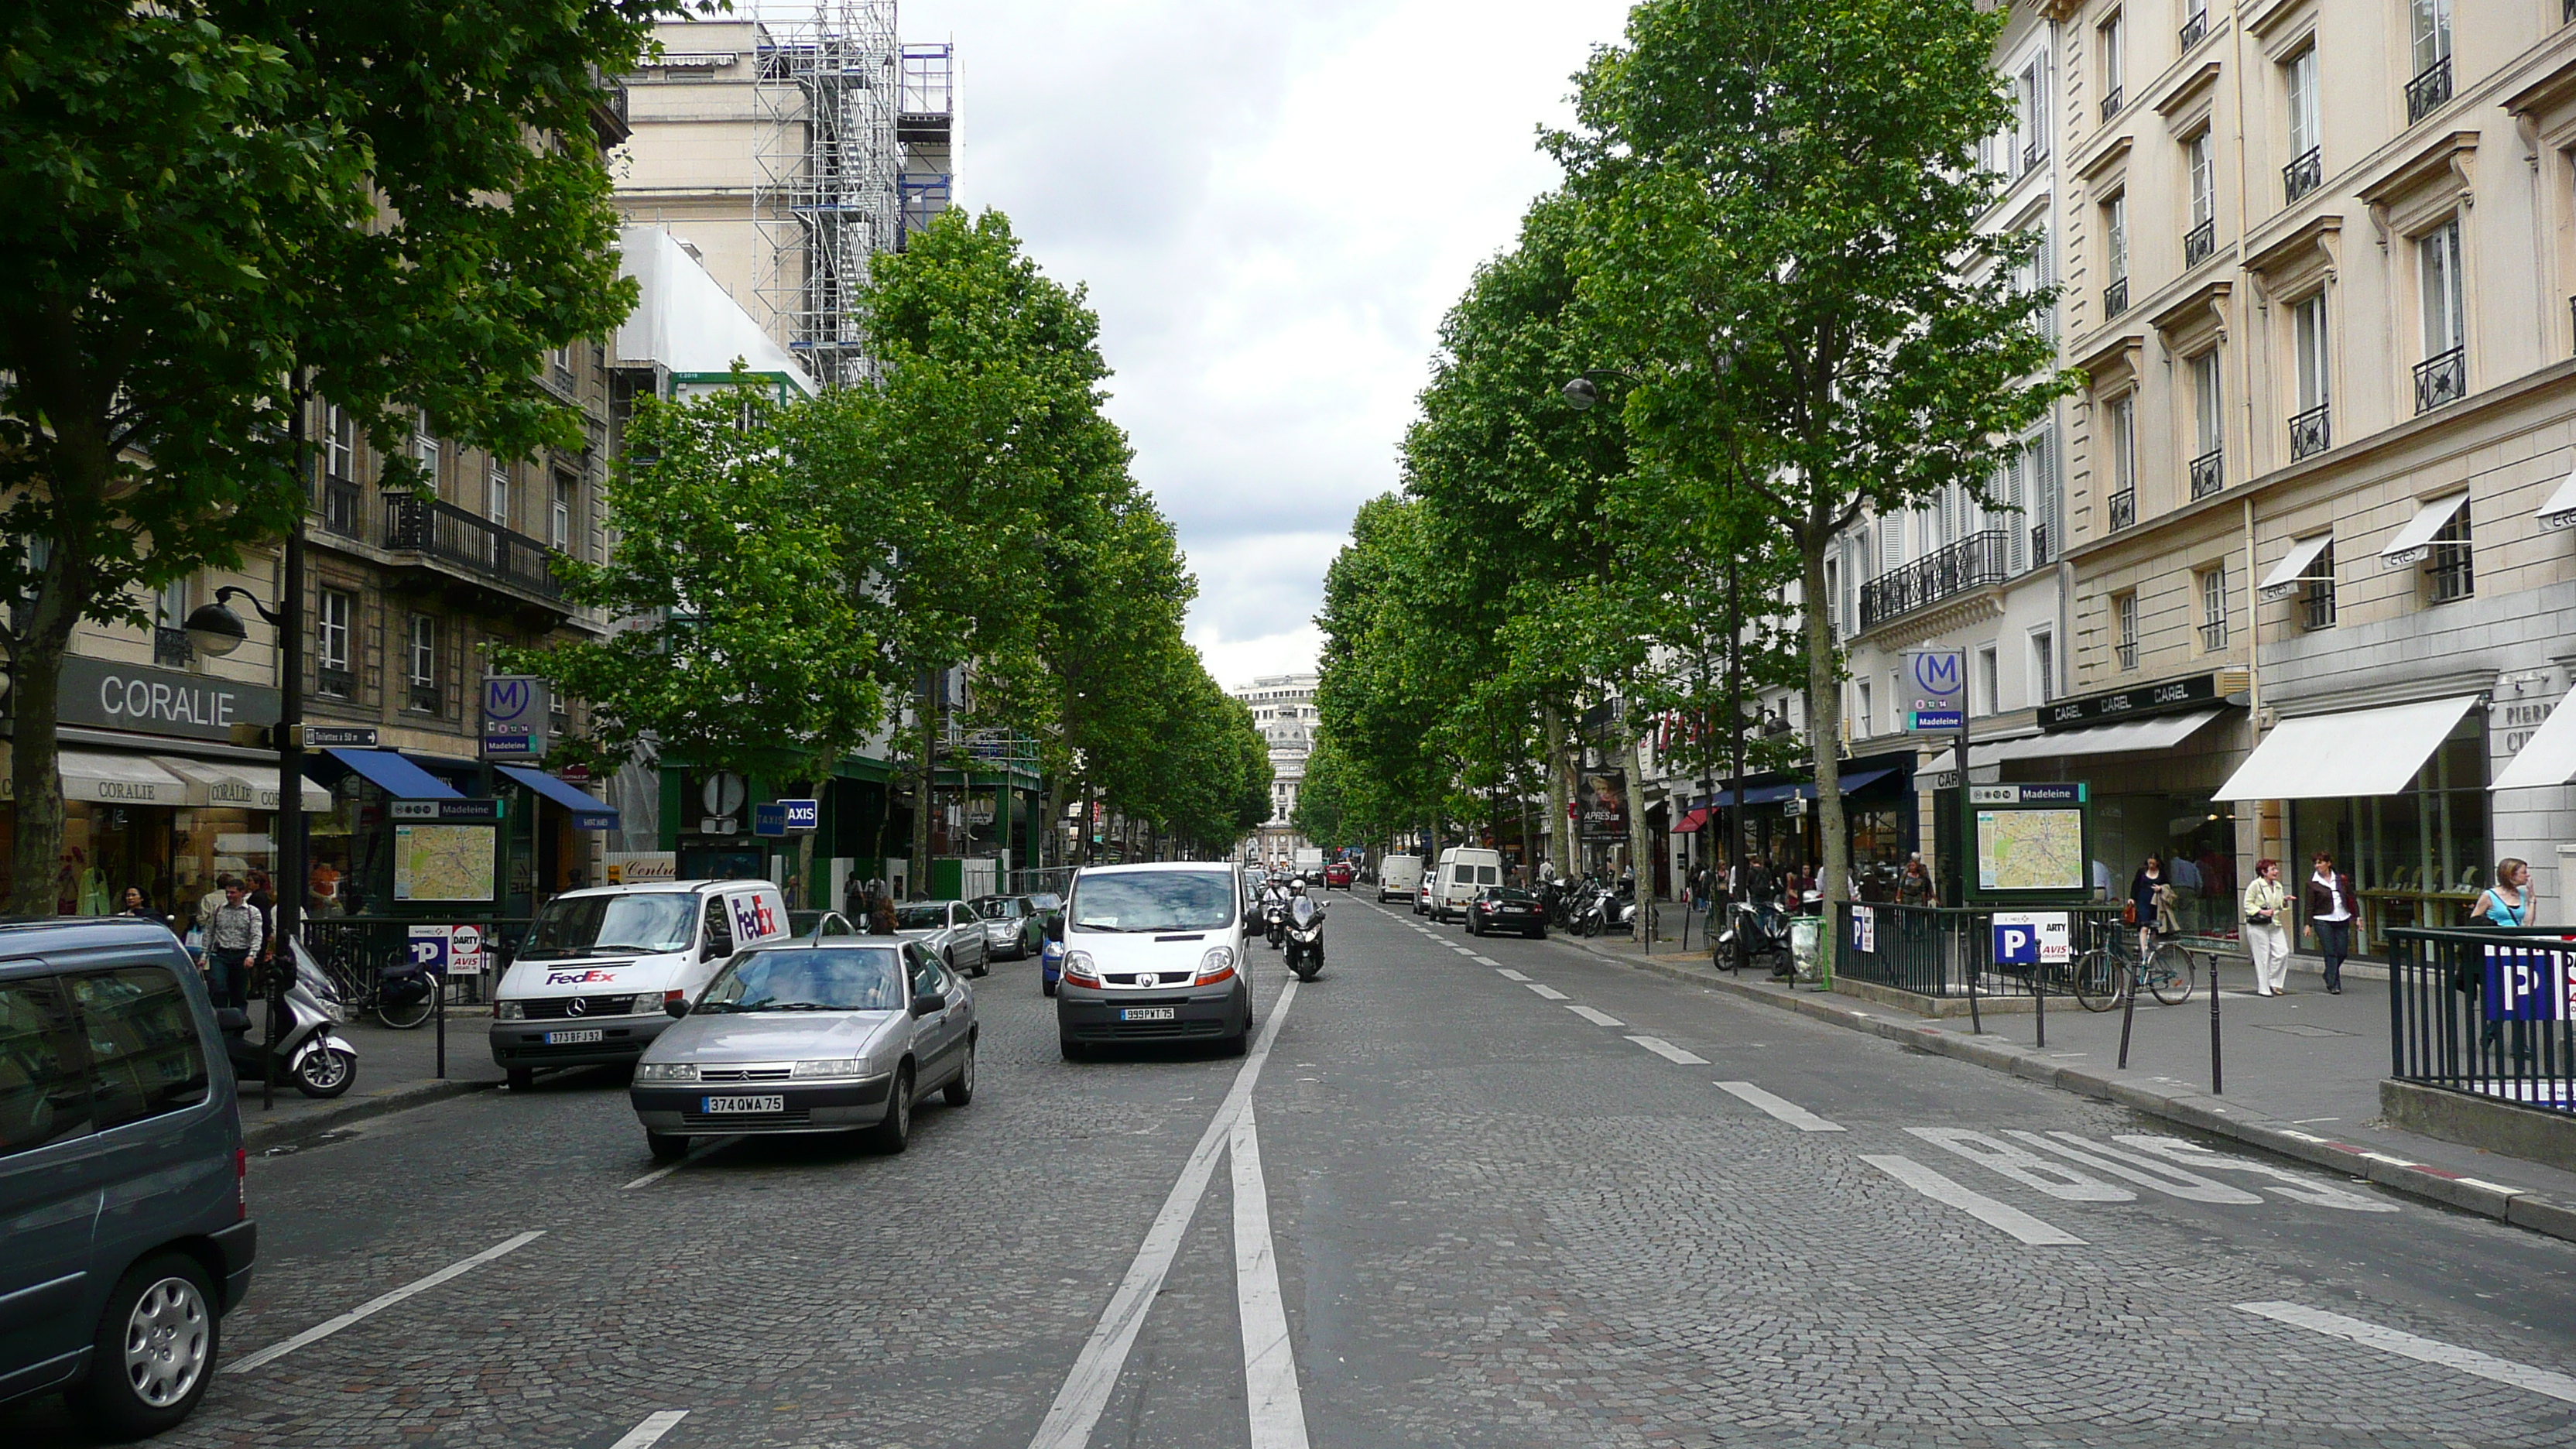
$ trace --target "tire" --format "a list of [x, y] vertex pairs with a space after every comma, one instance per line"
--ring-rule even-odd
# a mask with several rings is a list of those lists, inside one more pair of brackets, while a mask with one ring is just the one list
[[156, 1255], [130, 1269], [112, 1290], [93, 1338], [91, 1370], [66, 1397], [76, 1413], [107, 1438], [121, 1441], [153, 1436], [176, 1426], [193, 1411], [211, 1381], [220, 1345], [220, 1325], [212, 1283], [202, 1265], [187, 1255], [173, 1252]]
[[647, 1129], [645, 1134], [648, 1150], [656, 1162], [665, 1163], [675, 1162], [685, 1155], [688, 1147], [688, 1139], [681, 1135]]
[[336, 1098], [346, 1093], [354, 1082], [356, 1067], [354, 1055], [334, 1049], [323, 1048], [309, 1053], [295, 1067], [293, 1073], [294, 1086], [305, 1096], [318, 1099]]
[[2164, 978], [2150, 977], [2150, 988], [2158, 1001], [2166, 1005], [2181, 1005], [2193, 995], [2195, 967], [2185, 953], [2167, 948], [2158, 951], [2150, 961], [2150, 966], [2161, 961], [2172, 966], [2171, 976]]
[[976, 1040], [971, 1034], [966, 1045], [964, 1058], [956, 1076], [946, 1084], [943, 1090], [943, 1098], [948, 1106], [961, 1108], [969, 1105], [973, 1099], [975, 1082]]
[[507, 1088], [514, 1093], [525, 1093], [533, 1090], [534, 1076], [532, 1068], [512, 1067], [506, 1069]]
[[2096, 949], [2086, 953], [2075, 963], [2070, 975], [2071, 990], [2081, 1007], [2089, 1012], [2105, 1012], [2119, 1005], [2121, 984], [2125, 974], [2117, 962], [2107, 951]]
[[903, 1153], [908, 1145], [913, 1107], [914, 1076], [911, 1066], [900, 1066], [890, 1088], [885, 1116], [879, 1124], [865, 1130], [862, 1134], [868, 1146], [879, 1152], [891, 1155]]
[[1542, 941], [1548, 940], [1548, 929], [1543, 923], [1536, 927], [1529, 933], [1531, 938]]
[[434, 996], [426, 995], [409, 1007], [389, 1008], [379, 1004], [374, 1013], [383, 1025], [393, 1030], [412, 1030], [424, 1025], [431, 1019], [435, 1009]]
[[1089, 1053], [1087, 1045], [1071, 1038], [1060, 1036], [1060, 1051], [1063, 1060], [1067, 1062], [1082, 1062], [1087, 1060]]
[[1041, 979], [1041, 986], [1042, 996], [1049, 998], [1056, 997], [1058, 988], [1057, 983]]
[[1580, 932], [1586, 939], [1598, 937], [1602, 931], [1602, 918], [1596, 914], [1586, 914], [1580, 924]]

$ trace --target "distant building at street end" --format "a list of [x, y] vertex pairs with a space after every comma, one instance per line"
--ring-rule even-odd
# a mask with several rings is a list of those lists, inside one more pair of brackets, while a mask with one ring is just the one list
[[1262, 861], [1292, 858], [1295, 851], [1312, 844], [1295, 830], [1292, 821], [1309, 754], [1319, 736], [1320, 720], [1314, 703], [1320, 676], [1312, 671], [1259, 677], [1231, 694], [1251, 709], [1256, 727], [1266, 742], [1273, 773], [1272, 814], [1257, 833], [1257, 850]]

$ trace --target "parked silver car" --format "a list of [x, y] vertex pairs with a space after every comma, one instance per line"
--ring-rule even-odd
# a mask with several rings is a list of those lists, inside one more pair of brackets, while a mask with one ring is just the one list
[[920, 942], [954, 971], [979, 977], [988, 973], [992, 955], [983, 920], [969, 904], [961, 901], [917, 901], [895, 907], [897, 937]]
[[966, 1106], [974, 1094], [977, 1029], [971, 988], [919, 941], [845, 937], [769, 945], [740, 953], [721, 968], [695, 1003], [672, 1003], [678, 1020], [645, 1050], [629, 1095], [657, 1159], [681, 1156], [690, 1136], [866, 1131], [876, 1147], [892, 1153], [905, 1149], [919, 1095], [940, 1088], [950, 1106]]
[[1040, 951], [1042, 921], [1030, 897], [996, 895], [976, 899], [971, 904], [984, 923], [988, 948], [995, 959], [1024, 960]]

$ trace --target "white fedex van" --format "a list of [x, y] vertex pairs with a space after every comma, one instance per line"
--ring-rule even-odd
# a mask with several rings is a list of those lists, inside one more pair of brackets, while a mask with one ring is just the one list
[[697, 880], [567, 891], [544, 904], [495, 994], [491, 1049], [514, 1091], [531, 1087], [536, 1067], [632, 1062], [673, 1021], [666, 1008], [673, 1000], [693, 1000], [719, 967], [744, 947], [786, 939], [789, 917], [780, 888], [771, 882]]
[[1436, 919], [1465, 918], [1469, 904], [1483, 889], [1502, 884], [1503, 862], [1497, 850], [1466, 847], [1453, 847], [1441, 853], [1432, 903], [1432, 914]]
[[1420, 857], [1412, 854], [1393, 854], [1380, 859], [1376, 898], [1382, 903], [1389, 901], [1410, 901], [1421, 882], [1424, 867]]

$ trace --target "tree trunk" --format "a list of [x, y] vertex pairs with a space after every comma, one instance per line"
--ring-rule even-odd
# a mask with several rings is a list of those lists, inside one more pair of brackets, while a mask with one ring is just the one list
[[1552, 698], [1541, 705], [1545, 735], [1550, 853], [1560, 877], [1570, 878], [1573, 872], [1572, 832], [1568, 809], [1572, 796], [1566, 768], [1567, 736], [1563, 713]]
[[87, 576], [85, 561], [58, 543], [50, 552], [38, 583], [25, 634], [18, 638], [9, 671], [14, 732], [10, 769], [16, 809], [8, 914], [22, 916], [54, 916], [58, 910], [57, 876], [62, 864], [64, 810], [58, 766], [58, 712], [60, 677], [70, 638], [84, 608], [86, 590], [74, 584]]
[[931, 865], [931, 823], [935, 802], [935, 765], [941, 728], [941, 670], [925, 670], [916, 714], [921, 733], [916, 762], [916, 804], [911, 839], [909, 891], [915, 898], [926, 894], [930, 887]]
[[1802, 557], [1801, 617], [1807, 653], [1806, 707], [1809, 741], [1814, 765], [1821, 862], [1820, 881], [1826, 921], [1821, 949], [1833, 953], [1838, 906], [1848, 900], [1848, 845], [1839, 779], [1839, 748], [1842, 724], [1839, 709], [1838, 668], [1824, 579], [1825, 552], [1831, 540], [1830, 519], [1813, 517], [1797, 537]]
[[[1643, 789], [1646, 759], [1643, 729], [1639, 725], [1630, 735], [1628, 754], [1627, 829], [1631, 869], [1634, 874], [1633, 895], [1636, 936], [1651, 954], [1651, 905], [1654, 899], [1654, 867], [1647, 854], [1649, 845]], [[1631, 725], [1637, 725], [1633, 700], [1629, 707]]]

